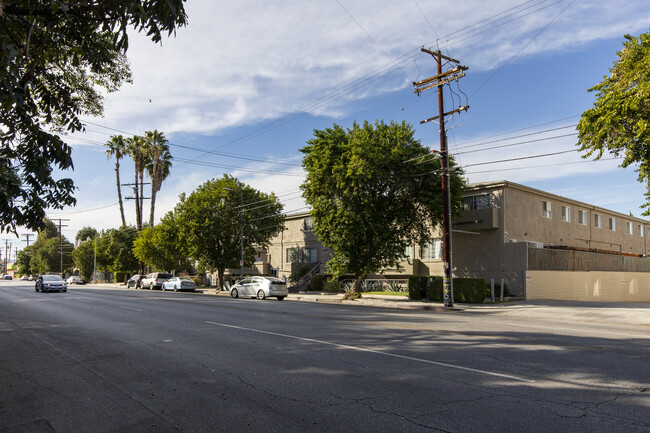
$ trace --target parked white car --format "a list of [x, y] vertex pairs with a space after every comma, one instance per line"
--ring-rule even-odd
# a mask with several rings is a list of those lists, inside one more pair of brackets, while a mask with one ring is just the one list
[[240, 296], [261, 299], [265, 299], [269, 297], [275, 297], [279, 300], [283, 300], [288, 294], [288, 289], [285, 281], [272, 277], [252, 276], [242, 280], [230, 288], [230, 294], [234, 299]]
[[84, 282], [82, 278], [80, 276], [72, 275], [66, 280], [67, 284], [84, 284]]
[[196, 287], [195, 283], [190, 278], [184, 277], [174, 277], [169, 279], [162, 284], [162, 291], [168, 290], [179, 291], [195, 291]]

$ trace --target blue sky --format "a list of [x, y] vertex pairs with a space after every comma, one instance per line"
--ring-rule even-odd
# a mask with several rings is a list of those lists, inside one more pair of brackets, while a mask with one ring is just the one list
[[[156, 220], [174, 207], [179, 193], [190, 193], [204, 181], [229, 173], [265, 192], [275, 192], [285, 204], [285, 212], [305, 210], [298, 187], [302, 181], [300, 149], [317, 129], [380, 119], [410, 122], [424, 145], [439, 148], [437, 124], [420, 125], [418, 121], [438, 114], [434, 90], [415, 96], [411, 82], [435, 75], [435, 63], [429, 55], [420, 52], [420, 47], [437, 48], [470, 68], [454, 91], [471, 105], [467, 113], [448, 120], [449, 146], [471, 182], [509, 180], [639, 217], [645, 189], [632, 169], [618, 168], [619, 161], [584, 162], [576, 152], [496, 164], [487, 162], [573, 150], [576, 142], [574, 127], [581, 113], [592, 105], [595, 96], [587, 91], [607, 74], [626, 33], [637, 35], [650, 29], [650, 7], [646, 0], [632, 0], [621, 3], [604, 0], [563, 1], [515, 0], [448, 2], [421, 0], [348, 0], [267, 2], [250, 0], [229, 3], [195, 0], [186, 4], [190, 24], [159, 46], [134, 33], [128, 54], [135, 82], [106, 97], [104, 117], [87, 118], [87, 132], [64, 138], [73, 148], [75, 170], [64, 174], [76, 180], [78, 206], [62, 211], [50, 210], [49, 217], [69, 219], [63, 233], [71, 240], [80, 228], [89, 225], [101, 230], [120, 225], [113, 160], [107, 160], [102, 144], [119, 131], [126, 135], [157, 129], [168, 137], [176, 162], [157, 199]], [[122, 160], [122, 182], [133, 181], [133, 164]], [[127, 222], [136, 221], [132, 202], [126, 202]], [[201, 153], [181, 146], [228, 153], [223, 155]], [[459, 105], [446, 93], [447, 111]], [[507, 144], [511, 146], [471, 153], [467, 152]], [[532, 134], [490, 144], [485, 142]]]

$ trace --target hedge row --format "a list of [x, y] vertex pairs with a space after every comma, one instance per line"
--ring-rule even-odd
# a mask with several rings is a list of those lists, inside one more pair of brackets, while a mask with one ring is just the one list
[[[443, 285], [444, 277], [436, 276], [413, 276], [408, 279], [409, 298], [415, 300], [420, 300], [426, 298], [432, 301], [442, 302], [444, 300]], [[474, 303], [479, 304], [484, 303], [486, 296], [486, 283], [484, 279], [480, 278], [453, 278], [453, 285], [454, 301], [462, 303]]]

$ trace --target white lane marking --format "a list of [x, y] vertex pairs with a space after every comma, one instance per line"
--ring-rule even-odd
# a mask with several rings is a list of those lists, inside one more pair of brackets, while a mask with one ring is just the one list
[[120, 308], [130, 310], [142, 312], [143, 310], [135, 308], [128, 307], [122, 306], [118, 307]]
[[534, 383], [536, 381], [521, 377], [482, 370], [445, 363], [391, 353], [355, 346], [302, 337], [251, 328], [231, 325], [209, 321], [205, 321], [205, 323], [224, 327], [254, 332], [282, 337], [338, 347], [346, 349], [360, 351], [413, 361], [433, 365], [477, 373], [492, 376], [504, 378], [523, 382]]
[[92, 301], [84, 299], [75, 299], [81, 302], [89, 303], [93, 302]]

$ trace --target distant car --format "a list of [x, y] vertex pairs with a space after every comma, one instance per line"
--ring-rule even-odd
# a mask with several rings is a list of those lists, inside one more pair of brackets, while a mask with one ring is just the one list
[[84, 282], [82, 278], [80, 276], [72, 275], [66, 281], [67, 284], [84, 284]]
[[43, 275], [36, 278], [35, 288], [36, 292], [43, 291], [43, 292], [56, 291], [67, 292], [67, 285], [65, 281], [58, 275]]
[[141, 280], [141, 288], [147, 288], [151, 290], [156, 289], [160, 289], [165, 281], [172, 277], [172, 275], [167, 273], [163, 273], [155, 272], [156, 273], [151, 273]]
[[28, 277], [28, 281], [36, 281], [37, 279], [38, 278], [33, 275], [31, 275]]
[[141, 287], [141, 282], [144, 276], [137, 274], [131, 277], [127, 282], [127, 289], [132, 287], [136, 289], [142, 288]]
[[25, 281], [29, 279], [30, 278], [26, 275], [22, 275], [20, 278], [21, 281]]
[[7, 274], [5, 275], [4, 275], [3, 279], [7, 280], [11, 280], [14, 278], [11, 275]]
[[265, 299], [268, 297], [275, 297], [281, 301], [288, 295], [288, 289], [285, 281], [274, 277], [269, 277], [253, 276], [242, 280], [230, 288], [230, 294], [234, 299], [240, 296], [261, 299]]
[[195, 291], [196, 287], [195, 283], [189, 278], [185, 277], [174, 277], [169, 279], [162, 284], [162, 291], [168, 290], [179, 291]]

